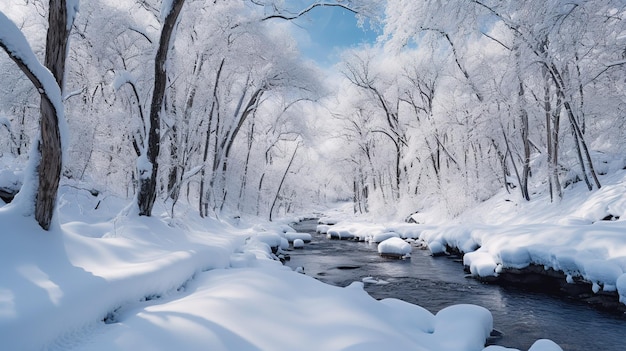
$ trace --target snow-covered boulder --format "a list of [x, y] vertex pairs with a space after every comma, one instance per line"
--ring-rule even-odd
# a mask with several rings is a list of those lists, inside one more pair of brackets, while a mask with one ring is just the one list
[[331, 226], [327, 225], [318, 225], [316, 229], [316, 232], [322, 234], [327, 234], [327, 233]]
[[276, 251], [281, 245], [281, 241], [282, 237], [275, 233], [271, 233], [268, 232], [264, 233], [259, 233], [254, 236], [255, 239], [268, 245], [274, 251]]
[[286, 233], [284, 234], [286, 239], [290, 242], [294, 242], [294, 240], [299, 239], [306, 243], [306, 242], [310, 242], [312, 239], [311, 235], [307, 233], [300, 233], [292, 232], [290, 233]]
[[294, 249], [300, 249], [304, 248], [304, 241], [301, 239], [296, 239], [293, 241], [293, 245]]
[[441, 343], [437, 349], [442, 350], [483, 350], [485, 341], [493, 329], [493, 318], [490, 311], [480, 306], [463, 304], [447, 307], [439, 311], [435, 316], [434, 331], [433, 336], [440, 339]]
[[281, 240], [280, 249], [283, 250], [287, 250], [289, 247], [289, 242], [286, 238], [282, 238], [281, 236]]
[[494, 259], [492, 255], [487, 252], [481, 251], [473, 251], [465, 254], [463, 258], [463, 262], [465, 266], [469, 267], [471, 275], [482, 277], [496, 276], [496, 269], [498, 266]]
[[619, 295], [619, 301], [624, 304], [626, 304], [626, 273], [624, 273], [617, 279], [616, 286], [617, 291]]
[[7, 169], [2, 169], [0, 172], [0, 198], [8, 201], [12, 200], [22, 186], [22, 182], [21, 175], [11, 170]]
[[410, 245], [402, 239], [396, 237], [392, 237], [388, 239], [381, 242], [378, 246], [378, 250], [379, 254], [383, 256], [398, 257], [404, 257], [410, 254], [412, 249]]
[[284, 233], [291, 233], [296, 232], [296, 230], [290, 226], [285, 224], [280, 226], [280, 230]]
[[552, 341], [547, 339], [541, 339], [536, 341], [535, 341], [528, 351], [563, 351], [562, 348]]
[[439, 256], [447, 254], [446, 247], [440, 241], [436, 240], [431, 242], [427, 244], [432, 256]]
[[327, 238], [332, 239], [338, 239], [342, 240], [353, 239], [355, 238], [355, 236], [350, 230], [346, 229], [333, 229], [335, 228], [328, 230], [327, 234]]
[[334, 225], [338, 223], [339, 221], [339, 219], [328, 217], [323, 217], [318, 220], [318, 224], [330, 225]]

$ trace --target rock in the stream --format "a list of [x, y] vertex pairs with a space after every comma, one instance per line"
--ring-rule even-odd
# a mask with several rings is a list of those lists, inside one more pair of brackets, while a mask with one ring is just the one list
[[304, 241], [301, 239], [295, 239], [293, 242], [293, 248], [296, 249], [303, 249], [304, 247]]

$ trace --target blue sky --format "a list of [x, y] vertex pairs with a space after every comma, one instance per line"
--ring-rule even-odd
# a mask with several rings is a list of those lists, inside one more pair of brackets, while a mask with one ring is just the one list
[[377, 36], [376, 32], [369, 28], [368, 24], [365, 25], [365, 29], [358, 27], [357, 20], [352, 12], [336, 7], [318, 7], [309, 12], [301, 18], [293, 22], [294, 33], [298, 41], [300, 49], [304, 56], [312, 59], [322, 66], [330, 66], [339, 61], [339, 54], [341, 50], [367, 42], [371, 43], [375, 42]]

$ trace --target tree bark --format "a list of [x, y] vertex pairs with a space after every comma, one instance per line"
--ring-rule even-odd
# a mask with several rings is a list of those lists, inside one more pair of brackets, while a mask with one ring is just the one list
[[147, 150], [143, 150], [146, 154], [147, 161], [150, 165], [150, 169], [139, 169], [139, 190], [137, 196], [137, 201], [140, 216], [151, 216], [154, 203], [156, 199], [156, 189], [158, 170], [158, 158], [160, 150], [160, 123], [167, 80], [167, 56], [169, 51], [171, 38], [173, 33], [181, 10], [185, 0], [173, 0], [171, 9], [165, 18], [162, 30], [158, 49], [155, 60], [155, 69], [154, 86], [149, 119], [150, 125], [148, 133]]
[[[41, 136], [38, 147], [41, 159], [38, 168], [39, 183], [35, 206], [35, 218], [43, 229], [48, 230], [50, 226], [55, 207], [62, 166], [62, 149], [58, 112], [47, 97], [41, 100], [41, 109], [40, 130]], [[63, 88], [68, 39], [72, 23], [68, 23], [67, 6], [65, 0], [49, 0], [49, 23], [46, 42], [45, 66], [50, 70], [62, 92]]]
[[530, 174], [530, 153], [529, 130], [529, 124], [528, 115], [526, 111], [523, 107], [524, 91], [523, 84], [520, 80], [519, 85], [520, 113], [522, 128], [521, 132], [524, 152], [523, 159], [523, 164], [520, 188], [523, 198], [528, 201], [530, 200], [528, 189], [528, 182]]

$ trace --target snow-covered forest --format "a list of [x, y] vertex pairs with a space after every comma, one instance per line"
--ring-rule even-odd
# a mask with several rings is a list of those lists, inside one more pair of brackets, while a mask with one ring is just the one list
[[[509, 267], [537, 264], [563, 271], [569, 281], [581, 279], [626, 300], [626, 194], [624, 190], [626, 152], [626, 3], [618, 0], [563, 1], [557, 0], [423, 0], [297, 0], [7, 0], [0, 2], [0, 172], [0, 334], [13, 349], [128, 349], [142, 345], [154, 350], [162, 347], [144, 335], [128, 343], [105, 342], [99, 323], [120, 319], [110, 314], [154, 294], [173, 302], [187, 282], [201, 293], [216, 280], [224, 282], [225, 295], [237, 290], [240, 279], [260, 286], [271, 280], [277, 291], [250, 292], [249, 299], [268, 302], [295, 287], [317, 291], [352, 314], [367, 309], [379, 323], [393, 323], [407, 327], [379, 333], [373, 343], [360, 343], [310, 344], [311, 349], [373, 349], [385, 339], [395, 339], [398, 345], [430, 350], [482, 350], [491, 328], [488, 312], [460, 305], [437, 317], [394, 300], [378, 305], [346, 287], [346, 296], [273, 267], [271, 231], [283, 233], [290, 219], [336, 208], [338, 203], [350, 203], [339, 216], [359, 221], [415, 222], [429, 227], [397, 234], [404, 239], [421, 240], [435, 255], [454, 247], [467, 254], [464, 262], [475, 276], [492, 276]], [[341, 10], [356, 16], [364, 29], [378, 34], [376, 43], [354, 43], [333, 67], [324, 67], [302, 55], [292, 27], [312, 11]], [[442, 224], [470, 222], [470, 218], [489, 225], [543, 223], [570, 225], [606, 221], [592, 239], [603, 243], [600, 257], [578, 247], [553, 253], [548, 245], [561, 227], [537, 229], [539, 240], [515, 241], [528, 230], [522, 226], [499, 237], [512, 243], [510, 247], [494, 241], [500, 227], [435, 228]], [[271, 349], [258, 331], [244, 341], [221, 341], [221, 349]], [[218, 268], [263, 266], [259, 274], [217, 272]], [[407, 325], [416, 322], [426, 336], [442, 328], [438, 337], [411, 336]], [[268, 315], [233, 306], [222, 304], [222, 313]], [[457, 344], [445, 346], [444, 337], [465, 328]], [[553, 342], [541, 341], [532, 350], [560, 350]], [[586, 232], [574, 228], [570, 237], [582, 242]], [[212, 277], [191, 278], [210, 268]], [[29, 340], [28, 332], [39, 328], [42, 334]], [[15, 299], [23, 292], [32, 306]], [[100, 344], [83, 344], [87, 334]], [[515, 204], [516, 210], [502, 209], [502, 203]], [[372, 238], [371, 232], [350, 237]], [[89, 297], [103, 303], [94, 308]], [[44, 298], [32, 286], [46, 290]], [[194, 305], [179, 301], [187, 310]]]
[[[155, 178], [156, 201], [167, 202], [173, 217], [179, 200], [194, 205], [202, 216], [222, 213], [265, 216], [290, 213], [327, 200], [355, 199], [357, 212], [392, 213], [401, 217], [436, 205], [452, 217], [504, 188], [530, 200], [535, 192], [547, 189], [557, 203], [564, 188], [582, 180], [590, 190], [602, 186], [597, 176], [623, 166], [624, 132], [623, 106], [624, 42], [621, 1], [571, 2], [416, 2], [412, 1], [362, 2], [354, 6], [381, 33], [378, 45], [357, 46], [345, 52], [332, 77], [299, 55], [296, 43], [286, 27], [293, 14], [280, 2], [235, 1], [219, 2], [190, 1], [179, 14], [169, 47], [159, 40], [164, 19], [159, 1], [84, 2], [69, 34], [65, 78], [62, 91], [67, 125], [62, 182], [85, 182], [99, 190], [130, 198], [140, 191], [142, 177]], [[6, 56], [1, 60], [3, 80], [9, 83], [2, 95], [2, 164], [23, 170], [33, 140], [37, 140], [39, 113], [37, 90]], [[22, 30], [36, 55], [44, 55], [48, 7], [45, 1], [15, 1], [2, 8]], [[159, 106], [155, 106], [155, 56], [159, 45], [165, 45], [167, 63], [160, 72], [164, 89]], [[20, 178], [1, 186], [7, 191], [19, 190]]]

